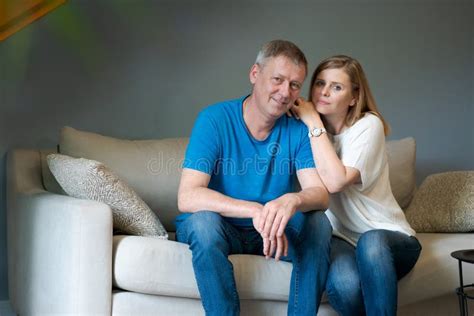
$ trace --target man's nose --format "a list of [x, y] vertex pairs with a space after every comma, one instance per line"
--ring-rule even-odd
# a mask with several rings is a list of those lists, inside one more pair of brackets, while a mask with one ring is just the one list
[[281, 86], [280, 88], [280, 92], [283, 97], [289, 97], [290, 95], [290, 83], [288, 82], [284, 82]]

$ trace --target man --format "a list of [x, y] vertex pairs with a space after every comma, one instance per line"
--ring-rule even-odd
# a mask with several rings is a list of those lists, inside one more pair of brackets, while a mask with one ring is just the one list
[[[229, 254], [257, 254], [293, 262], [288, 310], [288, 315], [315, 315], [324, 289], [329, 263], [329, 247], [332, 228], [323, 212], [311, 210], [326, 209], [328, 202], [328, 194], [315, 168], [308, 137], [308, 130], [302, 123], [285, 115], [299, 95], [307, 70], [307, 61], [300, 49], [291, 42], [276, 40], [264, 45], [248, 75], [254, 88], [249, 96], [216, 104], [203, 110], [197, 118], [186, 153], [178, 196], [178, 207], [183, 213], [176, 220], [178, 241], [189, 244], [193, 255], [193, 266], [204, 309], [207, 315], [238, 315], [240, 310], [239, 300], [231, 263], [228, 259]], [[302, 189], [294, 194], [293, 185], [296, 174]]]

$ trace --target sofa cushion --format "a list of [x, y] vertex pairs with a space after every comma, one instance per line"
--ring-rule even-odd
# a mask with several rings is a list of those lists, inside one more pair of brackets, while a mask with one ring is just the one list
[[416, 185], [415, 165], [416, 155], [416, 144], [414, 138], [409, 137], [398, 140], [387, 141], [386, 145], [389, 168], [389, 175], [391, 188], [395, 198], [401, 207], [404, 209], [409, 205], [414, 193]]
[[[123, 179], [138, 193], [154, 212], [158, 213], [163, 224], [168, 231], [175, 231], [174, 220], [179, 213], [177, 206], [177, 193], [181, 171], [181, 165], [184, 158], [184, 154], [189, 138], [175, 138], [156, 140], [125, 140], [104, 136], [95, 133], [80, 131], [67, 126], [61, 130], [60, 141], [60, 152], [67, 155], [101, 161]], [[415, 141], [412, 137], [399, 140], [387, 141], [387, 149], [391, 188], [398, 203], [403, 209], [410, 203], [415, 187]]]
[[458, 171], [456, 172], [449, 172], [430, 175], [424, 181], [417, 192], [412, 202], [406, 211], [406, 216], [413, 229], [419, 232], [469, 232], [474, 231], [474, 171]]
[[[399, 304], [404, 305], [450, 294], [455, 295], [455, 288], [459, 287], [458, 265], [458, 261], [449, 255], [454, 251], [462, 249], [469, 249], [473, 248], [473, 234], [467, 233], [452, 234], [434, 233], [420, 233], [416, 235], [422, 246], [422, 250], [418, 261], [412, 271], [399, 281]], [[470, 284], [474, 283], [474, 264], [463, 264], [464, 280], [464, 284]]]
[[112, 208], [113, 220], [114, 227], [124, 233], [142, 236], [148, 236], [167, 239], [167, 233], [156, 216], [137, 194], [106, 167], [102, 163], [92, 160], [81, 158], [73, 158], [65, 155], [57, 154], [50, 154], [47, 158], [49, 167], [56, 179], [67, 194], [76, 198], [92, 200], [102, 202], [108, 205]]
[[[191, 258], [191, 253], [186, 244], [170, 241], [131, 236], [114, 236], [113, 247], [113, 285], [123, 290], [146, 294], [194, 298], [200, 298], [194, 276]], [[458, 285], [458, 268], [457, 261], [450, 256], [450, 252], [461, 249], [472, 248], [472, 234], [417, 234], [417, 236], [423, 248], [419, 259], [413, 270], [399, 282], [399, 305], [404, 305], [452, 293]], [[292, 267], [291, 263], [266, 259], [260, 256], [244, 255], [232, 255], [228, 257], [234, 266], [234, 272], [240, 299], [266, 299], [280, 301], [288, 301], [289, 283]], [[465, 284], [474, 283], [474, 265], [464, 265]], [[323, 302], [328, 300], [323, 296]]]
[[179, 213], [177, 206], [177, 194], [184, 152], [188, 142], [188, 138], [181, 138], [154, 140], [123, 140], [104, 136], [94, 133], [79, 131], [69, 127], [64, 127], [61, 132], [60, 139], [60, 152], [69, 156], [86, 158], [100, 161], [106, 165], [116, 174], [135, 190], [138, 194], [154, 212], [158, 214], [161, 221], [168, 231], [175, 231], [174, 220]]
[[[166, 240], [157, 240], [149, 238], [116, 235], [114, 239], [113, 254], [113, 284], [120, 289], [147, 294], [174, 296], [190, 298], [200, 298], [192, 265], [192, 256], [187, 244]], [[262, 256], [248, 255], [232, 255], [228, 258], [233, 263], [236, 282], [239, 293], [240, 299], [266, 299], [282, 301], [288, 300], [289, 284], [292, 267], [291, 263], [266, 259]]]

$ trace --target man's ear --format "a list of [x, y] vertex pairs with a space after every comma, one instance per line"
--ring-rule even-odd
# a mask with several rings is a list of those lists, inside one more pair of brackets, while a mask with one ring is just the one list
[[261, 69], [259, 65], [258, 64], [254, 64], [251, 68], [249, 74], [250, 83], [255, 84], [256, 81], [258, 76]]

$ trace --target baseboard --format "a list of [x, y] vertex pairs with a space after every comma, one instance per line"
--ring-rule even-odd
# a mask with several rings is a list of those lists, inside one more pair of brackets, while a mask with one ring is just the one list
[[15, 316], [15, 314], [13, 311], [9, 301], [0, 301], [0, 316]]

